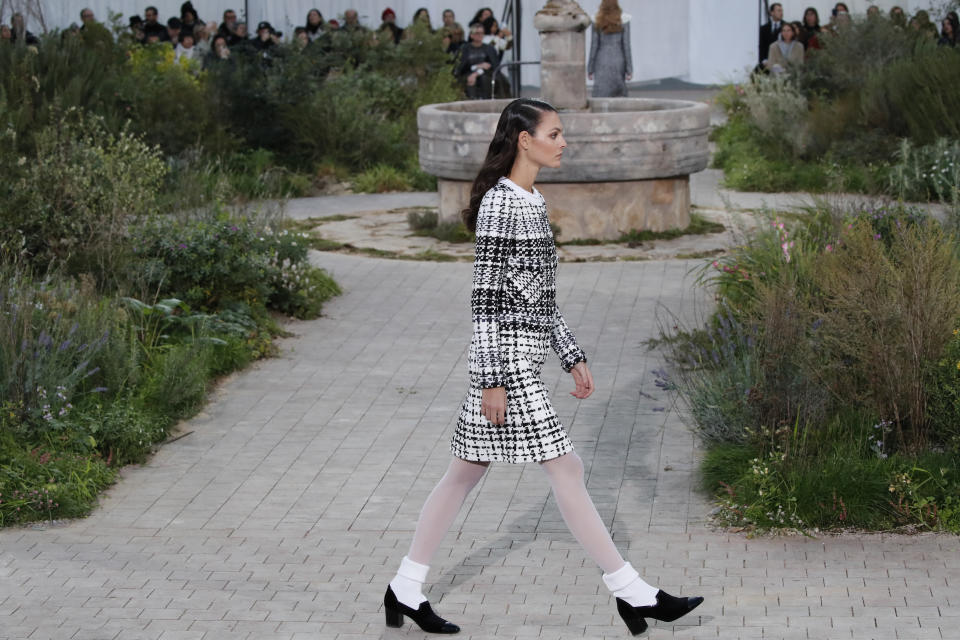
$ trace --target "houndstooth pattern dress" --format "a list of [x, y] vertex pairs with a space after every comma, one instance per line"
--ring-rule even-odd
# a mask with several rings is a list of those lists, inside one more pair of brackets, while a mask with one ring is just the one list
[[[586, 359], [555, 303], [556, 250], [544, 200], [538, 191], [528, 192], [504, 177], [484, 195], [478, 212], [472, 296], [473, 337], [469, 349], [470, 386], [460, 411], [451, 446], [454, 455], [465, 460], [519, 463], [548, 460], [573, 451], [573, 446], [551, 404], [548, 391], [539, 374], [550, 348], [556, 352], [565, 371]], [[503, 425], [492, 424], [481, 413], [482, 388], [505, 387], [507, 396], [506, 419]]]

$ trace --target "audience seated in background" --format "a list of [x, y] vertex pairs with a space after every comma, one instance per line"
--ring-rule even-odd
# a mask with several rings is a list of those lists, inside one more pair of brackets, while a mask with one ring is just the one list
[[804, 46], [796, 39], [796, 26], [792, 23], [784, 22], [778, 40], [770, 45], [765, 65], [768, 70], [775, 75], [787, 72], [790, 68], [802, 65], [804, 61]]
[[470, 40], [460, 48], [460, 62], [455, 71], [455, 75], [465, 82], [467, 99], [478, 99], [491, 97], [493, 71], [498, 65], [499, 57], [495, 49], [489, 45], [483, 43], [484, 30], [481, 24], [477, 23], [470, 27]]
[[378, 30], [378, 36], [384, 41], [391, 41], [395, 44], [399, 44], [403, 36], [404, 30], [396, 25], [396, 15], [392, 8], [388, 7], [383, 10], [381, 17], [381, 24]]

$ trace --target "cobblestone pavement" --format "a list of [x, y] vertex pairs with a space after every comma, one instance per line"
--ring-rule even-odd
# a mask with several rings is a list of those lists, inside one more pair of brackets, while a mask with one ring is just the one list
[[[0, 638], [126, 640], [423, 638], [409, 621], [400, 631], [384, 628], [382, 594], [409, 542], [420, 506], [447, 463], [452, 422], [467, 385], [470, 264], [397, 261], [321, 253], [315, 260], [332, 271], [345, 290], [320, 320], [294, 324], [283, 353], [225, 381], [207, 411], [183, 426], [184, 437], [164, 447], [143, 467], [127, 469], [92, 517], [60, 526], [0, 530]], [[652, 382], [659, 358], [642, 344], [676, 311], [689, 318], [696, 307], [687, 261], [562, 264], [558, 302], [589, 355], [599, 391], [582, 403], [568, 394], [572, 382], [556, 365], [544, 370], [558, 410], [587, 466], [588, 487], [620, 547], [649, 581], [677, 593], [707, 596], [697, 613], [672, 624], [657, 623], [649, 633], [653, 638], [955, 638], [960, 624], [960, 546], [956, 537], [927, 535], [758, 538], [709, 531], [704, 524], [708, 503], [694, 489], [698, 445]], [[470, 498], [435, 560], [429, 594], [439, 612], [463, 625], [462, 638], [621, 638], [629, 637], [600, 581], [600, 574], [566, 531], [539, 467], [496, 465]]]

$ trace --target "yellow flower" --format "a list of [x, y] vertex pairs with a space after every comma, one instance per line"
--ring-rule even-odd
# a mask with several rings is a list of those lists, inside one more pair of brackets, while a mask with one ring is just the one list
[[960, 360], [959, 362], [958, 360], [957, 365], [958, 370], [960, 370]]
[[960, 329], [954, 329], [953, 331], [953, 335], [956, 336], [959, 334], [960, 334]]

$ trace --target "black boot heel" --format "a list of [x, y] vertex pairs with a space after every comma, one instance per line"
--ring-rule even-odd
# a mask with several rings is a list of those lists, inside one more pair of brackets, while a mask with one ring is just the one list
[[403, 623], [403, 614], [397, 609], [390, 608], [385, 605], [384, 609], [386, 621], [386, 626], [396, 628], [402, 627]]
[[633, 607], [618, 598], [618, 609], [624, 614], [620, 608], [621, 604], [632, 611], [634, 617], [653, 618], [660, 621], [671, 622], [676, 620], [690, 612], [704, 601], [704, 597], [676, 597], [659, 590], [656, 596], [656, 605]]
[[622, 599], [616, 598], [618, 612], [633, 636], [639, 635], [646, 631], [648, 627], [646, 620], [641, 616], [637, 615], [635, 608], [630, 605]]
[[384, 599], [384, 607], [387, 627], [401, 627], [404, 615], [410, 618], [424, 631], [429, 633], [450, 634], [458, 633], [461, 629], [456, 625], [442, 618], [433, 612], [429, 602], [422, 602], [416, 610], [398, 601], [391, 587], [388, 586]]

